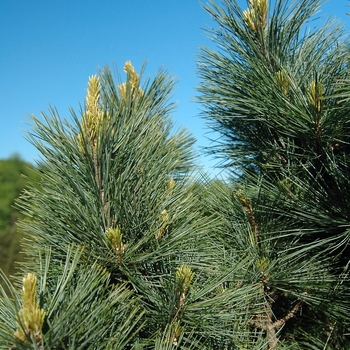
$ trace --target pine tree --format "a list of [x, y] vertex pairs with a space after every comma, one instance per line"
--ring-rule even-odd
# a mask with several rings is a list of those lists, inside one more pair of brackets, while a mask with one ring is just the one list
[[[321, 2], [316, 0], [285, 1], [276, 0], [273, 9], [267, 0], [248, 0], [248, 9], [241, 9], [236, 0], [224, 0], [221, 7], [212, 1], [206, 8], [219, 26], [210, 33], [219, 50], [203, 48], [199, 60], [199, 72], [201, 79], [199, 100], [205, 107], [203, 114], [212, 128], [221, 134], [216, 146], [209, 151], [224, 159], [226, 166], [236, 175], [230, 187], [217, 186], [210, 203], [221, 221], [222, 238], [231, 264], [247, 261], [240, 274], [227, 285], [234, 290], [239, 282], [260, 291], [259, 297], [250, 293], [245, 300], [249, 321], [240, 328], [242, 334], [248, 329], [247, 346], [238, 344], [238, 348], [349, 349], [349, 252], [349, 150], [348, 43], [343, 37], [343, 29], [330, 20], [319, 26], [310, 27]], [[265, 339], [265, 345], [261, 346], [261, 339]]]
[[32, 117], [33, 125], [29, 138], [41, 153], [40, 180], [25, 191], [18, 204], [26, 217], [20, 225], [25, 235], [24, 247], [29, 258], [23, 265], [15, 286], [3, 276], [10, 294], [1, 289], [0, 306], [0, 349], [206, 349], [230, 347], [236, 335], [233, 320], [241, 321], [246, 316], [241, 301], [250, 289], [245, 286], [231, 291], [225, 288], [226, 279], [242, 266], [222, 266], [225, 252], [220, 241], [216, 239], [216, 223], [212, 216], [201, 204], [205, 196], [204, 186], [194, 172], [193, 138], [184, 130], [173, 132], [170, 114], [173, 107], [169, 100], [174, 81], [163, 71], [159, 71], [154, 79], [141, 84], [142, 75], [137, 74], [131, 63], [127, 62], [124, 67], [127, 81], [116, 83], [108, 67], [89, 78], [85, 104], [80, 117], [72, 111], [72, 122], [61, 119], [57, 111], [51, 107], [50, 115], [42, 114], [41, 118]]

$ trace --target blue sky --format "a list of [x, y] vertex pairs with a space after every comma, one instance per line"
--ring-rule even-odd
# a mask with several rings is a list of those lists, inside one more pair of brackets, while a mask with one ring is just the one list
[[[138, 71], [143, 62], [147, 61], [146, 75], [153, 76], [159, 67], [163, 67], [178, 79], [173, 98], [177, 103], [177, 108], [173, 115], [174, 123], [181, 127], [187, 127], [197, 140], [197, 147], [207, 146], [206, 131], [203, 120], [199, 118], [200, 106], [193, 102], [199, 80], [196, 74], [196, 56], [201, 45], [212, 45], [202, 28], [215, 26], [208, 14], [203, 10], [198, 0], [49, 0], [14, 0], [8, 1], [2, 0], [0, 6], [0, 158], [6, 158], [17, 151], [28, 162], [39, 158], [39, 153], [24, 138], [28, 113], [40, 116], [40, 111], [48, 111], [49, 104], [55, 106], [63, 118], [69, 118], [69, 106], [79, 112], [79, 106], [84, 100], [88, 77], [97, 72], [98, 68], [107, 65], [116, 66], [122, 74], [124, 61], [131, 60]], [[350, 0], [330, 0], [323, 8], [322, 13], [331, 13], [345, 21], [349, 21], [345, 13], [350, 11]], [[201, 162], [210, 172], [216, 161], [201, 157]], [[245, 0], [238, 0], [243, 7], [247, 6]]]

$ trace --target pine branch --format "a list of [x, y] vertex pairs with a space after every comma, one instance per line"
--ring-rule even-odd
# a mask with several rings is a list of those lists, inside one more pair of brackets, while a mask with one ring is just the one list
[[274, 321], [274, 316], [271, 307], [269, 309], [266, 314], [265, 321], [255, 321], [253, 320], [249, 322], [250, 325], [266, 332], [266, 337], [269, 345], [269, 349], [273, 349], [277, 346], [279, 339], [276, 335], [277, 335], [280, 328], [289, 320], [294, 317], [301, 307], [304, 301], [299, 300], [296, 304], [284, 317]]

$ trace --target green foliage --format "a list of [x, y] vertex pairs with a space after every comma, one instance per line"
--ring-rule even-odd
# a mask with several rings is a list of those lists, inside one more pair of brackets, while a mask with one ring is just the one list
[[0, 230], [2, 230], [13, 225], [18, 217], [18, 211], [14, 211], [13, 207], [15, 200], [19, 195], [25, 186], [27, 181], [26, 176], [32, 176], [34, 172], [34, 168], [32, 165], [21, 160], [19, 156], [15, 155], [6, 160], [0, 160]]
[[[110, 275], [98, 265], [92, 263], [89, 268], [79, 263], [82, 251], [80, 250], [68, 249], [65, 261], [61, 266], [56, 265], [55, 273], [49, 273], [50, 267], [50, 251], [45, 251], [41, 261], [40, 279], [37, 284], [38, 290], [33, 296], [38, 300], [39, 305], [45, 312], [44, 327], [34, 334], [29, 324], [18, 320], [18, 314], [20, 310], [30, 312], [22, 308], [25, 301], [21, 299], [16, 291], [7, 280], [14, 301], [2, 290], [2, 297], [0, 307], [3, 322], [0, 325], [1, 338], [0, 343], [0, 348], [8, 348], [11, 343], [13, 348], [26, 349], [32, 344], [34, 348], [57, 349], [92, 349], [97, 348], [111, 349], [122, 348], [128, 341], [131, 336], [138, 331], [137, 324], [142, 314], [132, 292], [128, 290], [124, 284], [110, 291]], [[14, 333], [14, 324], [18, 328]], [[19, 332], [25, 335], [19, 338]], [[3, 311], [7, 310], [6, 316]]]
[[23, 193], [18, 205], [26, 217], [20, 224], [26, 235], [25, 246], [29, 258], [23, 265], [24, 278], [18, 278], [13, 286], [4, 276], [9, 295], [1, 288], [0, 307], [0, 349], [310, 349], [345, 349], [350, 347], [349, 296], [350, 237], [348, 152], [349, 111], [348, 42], [342, 39], [342, 29], [328, 21], [318, 29], [306, 30], [321, 2], [316, 0], [289, 1], [277, 0], [273, 9], [266, 0], [248, 0], [248, 9], [242, 10], [235, 0], [224, 0], [221, 7], [212, 1], [206, 8], [219, 26], [211, 33], [220, 50], [201, 49], [199, 65], [201, 102], [205, 107], [204, 116], [221, 137], [211, 151], [224, 158], [228, 168], [239, 176], [223, 181], [196, 175], [191, 136], [185, 130], [173, 131], [170, 115], [173, 107], [169, 100], [174, 81], [162, 70], [144, 83], [130, 62], [125, 63], [126, 82], [115, 81], [109, 69], [104, 69], [89, 79], [86, 100], [80, 117], [72, 110], [72, 123], [62, 119], [54, 108], [39, 118], [32, 116], [33, 126], [29, 138], [44, 158], [39, 184], [34, 183]]
[[204, 48], [200, 54], [199, 71], [203, 81], [200, 87], [200, 100], [206, 107], [204, 115], [215, 130], [223, 135], [214, 151], [224, 157], [228, 164], [278, 173], [281, 167], [296, 167], [295, 171], [304, 172], [299, 168], [308, 162], [317, 166], [335, 157], [346, 167], [347, 160], [344, 156], [348, 151], [348, 130], [349, 101], [335, 95], [340, 82], [348, 76], [347, 64], [348, 54], [346, 43], [342, 42], [343, 28], [334, 25], [334, 21], [329, 21], [318, 29], [309, 30], [305, 27], [320, 6], [320, 0], [294, 1], [276, 1], [275, 7], [268, 12], [266, 24], [261, 35], [247, 26], [244, 14], [235, 1], [224, 1], [224, 9], [213, 3], [207, 10], [218, 23], [219, 27], [212, 36], [220, 48], [218, 52]]
[[[223, 8], [212, 2], [206, 9], [219, 25], [211, 34], [220, 49], [216, 51], [204, 48], [200, 54], [199, 71], [202, 80], [199, 99], [205, 106], [204, 115], [213, 129], [222, 135], [211, 152], [223, 157], [228, 167], [241, 176], [229, 190], [219, 186], [210, 200], [222, 226], [222, 239], [226, 247], [230, 261], [249, 261], [238, 278], [244, 284], [256, 285], [262, 291], [259, 299], [247, 298], [247, 308], [260, 305], [260, 311], [251, 310], [250, 326], [262, 332], [270, 349], [277, 347], [338, 349], [349, 347], [349, 245], [349, 139], [348, 62], [348, 42], [342, 38], [343, 29], [330, 20], [319, 28], [306, 29], [322, 2], [316, 0], [292, 1], [276, 1], [273, 10], [265, 0], [249, 1], [248, 10], [242, 11], [236, 1], [223, 1]], [[252, 348], [257, 348], [251, 333]]]
[[20, 239], [22, 238], [22, 234], [16, 229], [16, 223], [20, 215], [19, 211], [14, 207], [16, 200], [25, 187], [29, 177], [33, 180], [38, 177], [34, 166], [21, 160], [19, 156], [15, 155], [6, 160], [0, 160], [0, 245], [0, 267], [8, 277], [16, 271], [15, 261], [22, 261], [24, 257], [20, 253]]
[[[41, 288], [37, 292], [40, 305], [30, 315], [45, 311], [46, 318], [41, 331], [36, 334], [23, 321], [19, 332], [16, 318], [26, 310], [24, 297], [12, 289], [16, 304], [5, 298], [4, 313], [0, 315], [0, 337], [3, 348], [16, 347], [95, 349], [118, 348], [152, 349], [173, 348], [181, 345], [185, 348], [214, 347], [222, 342], [229, 347], [236, 336], [231, 324], [234, 317], [241, 319], [245, 317], [239, 301], [249, 291], [244, 288], [234, 291], [223, 291], [221, 287], [228, 276], [233, 274], [236, 267], [222, 267], [220, 262], [224, 252], [221, 243], [215, 243], [214, 222], [210, 215], [203, 216], [200, 203], [204, 190], [193, 173], [193, 139], [183, 130], [173, 133], [170, 117], [172, 106], [169, 102], [173, 81], [161, 70], [153, 80], [140, 85], [141, 77], [137, 75], [131, 64], [125, 66], [127, 81], [115, 83], [108, 68], [90, 78], [84, 110], [80, 119], [72, 112], [73, 124], [61, 120], [54, 109], [40, 119], [33, 116], [31, 140], [41, 153], [44, 160], [41, 172], [40, 188], [33, 186], [24, 193], [19, 203], [26, 217], [20, 224], [26, 234], [25, 245], [29, 258], [24, 267], [38, 278]], [[121, 293], [125, 296], [119, 303], [112, 300]], [[119, 310], [119, 306], [131, 316], [127, 320]], [[72, 248], [79, 250], [79, 258], [73, 258]], [[7, 309], [12, 310], [11, 317], [7, 317]], [[74, 268], [67, 265], [72, 258]], [[119, 333], [125, 335], [120, 341]], [[16, 284], [21, 287], [21, 279]]]

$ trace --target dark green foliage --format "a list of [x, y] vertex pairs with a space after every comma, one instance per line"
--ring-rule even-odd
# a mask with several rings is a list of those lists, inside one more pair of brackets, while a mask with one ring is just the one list
[[34, 166], [23, 161], [19, 156], [15, 155], [5, 160], [0, 160], [0, 267], [7, 276], [14, 274], [16, 270], [15, 261], [23, 261], [23, 256], [20, 252], [20, 242], [22, 235], [17, 229], [16, 225], [17, 219], [21, 216], [18, 210], [14, 207], [15, 201], [23, 190], [29, 178], [33, 180], [38, 177]]
[[[201, 95], [200, 101], [207, 107], [204, 114], [213, 128], [223, 135], [214, 151], [224, 156], [228, 164], [273, 172], [278, 172], [281, 167], [293, 167], [297, 171], [304, 172], [301, 168], [307, 161], [317, 166], [335, 157], [346, 169], [346, 160], [344, 156], [348, 151], [348, 128], [349, 102], [335, 95], [341, 81], [348, 76], [347, 63], [348, 54], [346, 43], [341, 42], [343, 31], [331, 21], [327, 23], [319, 29], [307, 30], [305, 26], [320, 5], [320, 1], [308, 0], [294, 3], [287, 1], [276, 1], [275, 8], [270, 10], [263, 38], [258, 38], [256, 33], [247, 26], [244, 19], [244, 14], [235, 1], [224, 1], [223, 9], [214, 4], [207, 9], [219, 24], [218, 30], [214, 31], [213, 38], [220, 48], [218, 52], [203, 48], [200, 58], [199, 72], [204, 81], [200, 88]], [[323, 93], [318, 98], [317, 109], [310, 95], [312, 84], [318, 84]]]
[[295, 1], [276, 1], [274, 7], [267, 10], [262, 1], [250, 1], [245, 12], [233, 1], [224, 1], [222, 8], [213, 2], [206, 8], [219, 25], [212, 36], [219, 48], [218, 52], [204, 48], [200, 55], [199, 72], [202, 79], [200, 101], [205, 107], [204, 116], [221, 137], [210, 151], [224, 158], [226, 165], [241, 176], [230, 189], [218, 187], [211, 201], [223, 224], [222, 239], [232, 261], [248, 260], [250, 264], [245, 267], [240, 278], [243, 283], [255, 285], [261, 289], [261, 300], [247, 299], [247, 306], [261, 304], [260, 312], [251, 311], [250, 327], [264, 332], [269, 348], [279, 347], [336, 349], [349, 347], [349, 245], [349, 141], [348, 56], [348, 42], [342, 38], [343, 29], [330, 21], [320, 26], [307, 29], [322, 1], [315, 0]]
[[30, 164], [21, 160], [19, 156], [16, 155], [6, 160], [0, 160], [0, 229], [3, 230], [9, 226], [13, 226], [19, 216], [18, 211], [13, 210], [13, 207], [15, 200], [20, 194], [27, 182], [27, 177], [33, 175], [34, 171], [34, 167]]

